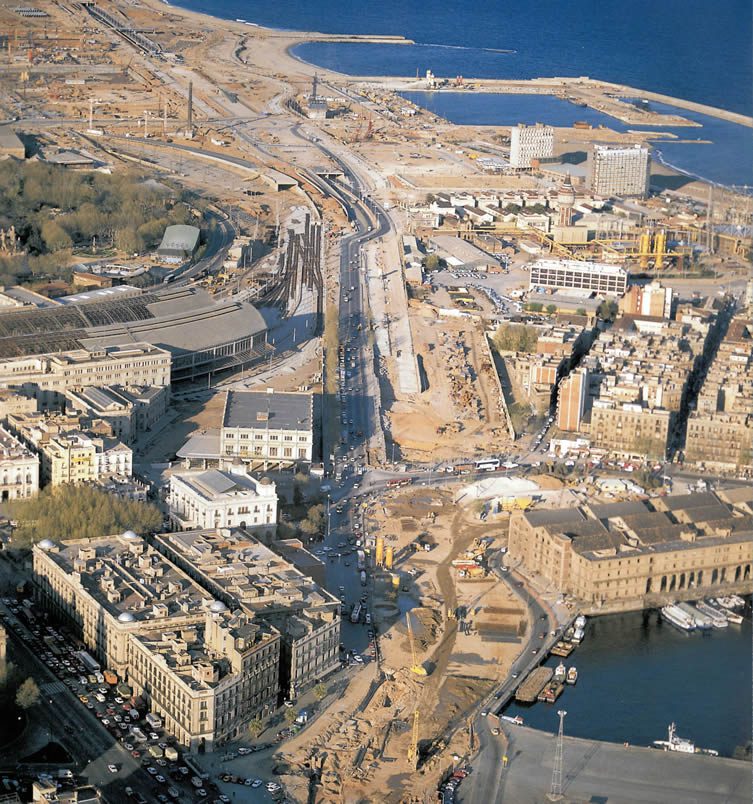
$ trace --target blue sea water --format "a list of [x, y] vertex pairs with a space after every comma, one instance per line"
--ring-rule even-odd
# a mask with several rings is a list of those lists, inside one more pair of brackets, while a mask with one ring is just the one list
[[[295, 55], [306, 61], [351, 75], [417, 75], [430, 69], [439, 77], [523, 78], [585, 75], [753, 115], [753, 47], [752, 43], [753, 5], [747, 0], [718, 0], [711, 5], [705, 0], [614, 0], [569, 2], [542, 0], [535, 4], [491, 2], [483, 6], [458, 4], [456, 0], [355, 2], [351, 0], [291, 0], [281, 5], [255, 0], [180, 0], [180, 6], [230, 19], [239, 18], [278, 29], [347, 33], [402, 35], [416, 42], [415, 46], [337, 43], [308, 43], [295, 48]], [[726, 185], [753, 185], [753, 130], [725, 121], [679, 110], [681, 114], [703, 124], [703, 128], [673, 130], [679, 138], [712, 140], [711, 145], [664, 142], [659, 146], [661, 159], [686, 173]], [[539, 120], [565, 126], [578, 119], [624, 131], [625, 126], [612, 118], [556, 99], [539, 96], [476, 95], [457, 93], [416, 93], [412, 99], [458, 124], [508, 125]]]
[[[652, 102], [649, 107], [657, 111], [680, 115], [697, 123], [702, 127], [657, 127], [657, 131], [672, 133], [682, 142], [658, 137], [652, 141], [654, 156], [688, 174], [724, 185], [753, 185], [753, 129], [711, 116]], [[475, 125], [505, 125], [543, 123], [567, 128], [577, 121], [585, 121], [595, 127], [601, 125], [623, 133], [633, 127], [594, 109], [579, 106], [557, 97], [546, 95], [511, 95], [442, 91], [438, 92], [401, 92], [405, 98], [456, 124]], [[650, 127], [640, 125], [640, 131], [653, 131]], [[698, 145], [687, 140], [701, 140]]]
[[567, 686], [555, 705], [537, 703], [531, 706], [511, 704], [505, 714], [523, 716], [526, 725], [554, 732], [558, 727], [557, 709], [563, 708], [568, 712], [564, 729], [572, 736], [645, 746], [658, 739], [667, 739], [667, 726], [676, 721], [679, 735], [692, 740], [700, 747], [718, 750], [721, 755], [731, 756], [735, 748], [751, 739], [751, 624], [749, 619], [741, 625], [702, 634], [681, 632], [660, 619], [657, 612], [597, 617], [588, 622], [585, 641], [564, 661], [552, 656], [545, 664], [555, 668], [560, 661], [578, 667], [579, 677], [576, 686]]
[[[228, 19], [242, 18], [269, 27], [323, 32], [402, 35], [415, 41], [418, 46], [333, 44], [308, 44], [296, 50], [302, 58], [335, 70], [358, 75], [414, 75], [429, 68], [438, 76], [529, 78], [537, 76], [589, 76], [659, 92], [747, 114], [753, 113], [753, 63], [751, 41], [753, 8], [749, 0], [651, 0], [575, 0], [541, 0], [534, 4], [493, 0], [485, 4], [463, 4], [453, 0], [383, 0], [368, 3], [345, 0], [288, 0], [284, 4], [251, 0], [180, 0], [179, 5]], [[512, 54], [496, 53], [489, 49], [515, 50]]]

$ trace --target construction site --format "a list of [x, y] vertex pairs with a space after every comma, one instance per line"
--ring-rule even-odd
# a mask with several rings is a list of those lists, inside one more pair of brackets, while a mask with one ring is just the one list
[[[504, 542], [506, 512], [493, 527], [479, 521], [478, 506], [456, 507], [451, 494], [437, 489], [400, 489], [387, 493], [381, 502], [363, 510], [364, 527], [375, 536], [374, 569], [371, 584], [371, 609], [379, 646], [376, 660], [348, 682], [337, 702], [301, 734], [288, 741], [275, 758], [291, 772], [283, 778], [289, 791], [300, 796], [308, 784], [309, 769], [316, 768], [321, 781], [316, 800], [332, 802], [372, 798], [373, 791], [382, 791], [380, 800], [394, 802], [421, 801], [436, 789], [436, 777], [452, 764], [452, 754], [464, 755], [473, 747], [467, 721], [478, 704], [507, 673], [530, 629], [527, 613], [517, 597], [486, 568], [486, 555]], [[471, 574], [462, 569], [471, 563], [479, 570]]]
[[394, 403], [387, 407], [392, 436], [406, 460], [429, 461], [460, 454], [483, 454], [487, 451], [497, 452], [510, 445], [510, 435], [498, 380], [489, 348], [480, 325], [467, 320], [439, 317], [433, 307], [412, 301], [410, 308], [414, 349], [420, 362], [422, 377], [422, 393], [406, 397], [397, 393]]

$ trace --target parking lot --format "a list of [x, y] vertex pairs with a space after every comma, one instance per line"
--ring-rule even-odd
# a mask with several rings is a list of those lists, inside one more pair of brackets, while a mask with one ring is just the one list
[[[28, 599], [22, 601], [5, 597], [0, 608], [0, 617], [5, 627], [23, 642], [38, 662], [43, 663], [76, 698], [67, 697], [70, 704], [88, 710], [99, 722], [101, 745], [116, 744], [107, 750], [99, 770], [108, 776], [106, 798], [112, 801], [130, 799], [140, 804], [155, 802], [210, 802], [226, 804], [230, 801], [189, 756], [183, 754], [174, 736], [166, 733], [160, 717], [146, 710], [141, 700], [111, 672], [103, 670], [66, 628], [53, 625]], [[53, 783], [59, 788], [97, 782], [89, 771], [84, 779], [69, 771], [61, 778], [55, 778]], [[41, 693], [54, 690], [56, 682], [39, 682]], [[282, 791], [278, 783], [269, 782], [268, 792], [275, 793]], [[67, 722], [63, 726], [66, 735], [74, 735], [74, 727]], [[44, 773], [35, 774], [51, 781], [53, 775], [48, 768]], [[88, 769], [97, 767], [93, 759]], [[58, 736], [50, 731], [52, 741]]]

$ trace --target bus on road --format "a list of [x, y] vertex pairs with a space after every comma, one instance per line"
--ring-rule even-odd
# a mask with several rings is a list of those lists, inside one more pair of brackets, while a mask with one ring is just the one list
[[475, 467], [477, 471], [497, 471], [500, 466], [500, 459], [482, 459], [475, 462]]

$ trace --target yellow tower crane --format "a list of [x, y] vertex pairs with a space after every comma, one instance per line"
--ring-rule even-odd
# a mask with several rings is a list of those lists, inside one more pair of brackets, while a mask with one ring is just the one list
[[412, 659], [411, 672], [420, 676], [426, 676], [427, 672], [423, 665], [419, 664], [417, 658], [411, 621], [410, 613], [406, 611], [406, 619], [408, 635], [410, 646]]

